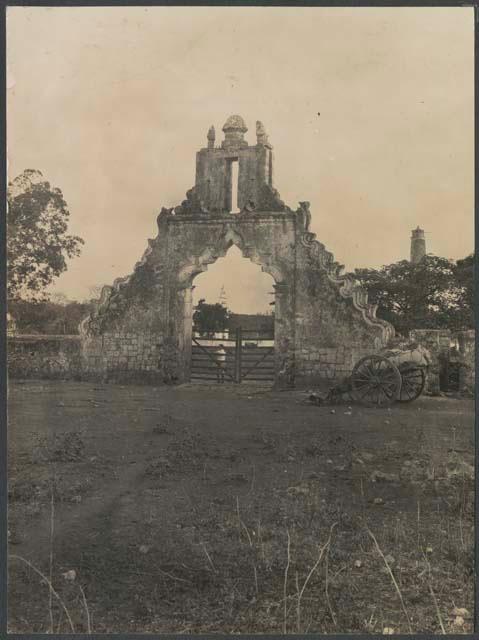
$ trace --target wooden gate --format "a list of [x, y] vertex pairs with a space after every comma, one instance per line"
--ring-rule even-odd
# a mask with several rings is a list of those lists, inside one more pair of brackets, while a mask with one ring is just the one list
[[[234, 337], [192, 337], [191, 381], [219, 382], [223, 378], [225, 383], [250, 381], [270, 383], [274, 382], [275, 376], [274, 340], [273, 334], [260, 334], [255, 331], [237, 328]], [[223, 367], [220, 352], [221, 344], [226, 354]]]

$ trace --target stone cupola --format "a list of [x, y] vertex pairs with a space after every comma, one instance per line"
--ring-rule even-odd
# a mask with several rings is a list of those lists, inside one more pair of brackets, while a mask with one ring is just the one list
[[238, 115], [232, 115], [227, 120], [222, 129], [225, 134], [225, 138], [222, 144], [222, 148], [227, 149], [244, 148], [248, 147], [248, 143], [244, 139], [244, 135], [248, 130], [242, 117]]

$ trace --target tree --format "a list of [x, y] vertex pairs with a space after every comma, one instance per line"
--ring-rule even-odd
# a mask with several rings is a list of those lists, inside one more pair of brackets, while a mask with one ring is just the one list
[[48, 300], [44, 301], [16, 299], [10, 302], [9, 309], [16, 323], [17, 333], [22, 334], [36, 334], [55, 335], [66, 334], [71, 335], [78, 334], [80, 322], [92, 311], [92, 304], [68, 300], [60, 303]]
[[67, 235], [69, 211], [60, 189], [51, 187], [50, 183], [44, 180], [42, 173], [36, 170], [25, 170], [22, 174], [9, 183], [7, 191], [7, 257], [8, 263], [7, 288], [9, 300], [24, 298], [35, 300], [45, 299], [45, 288], [67, 268], [66, 260], [80, 254], [80, 245], [85, 243], [79, 236]]
[[377, 316], [391, 322], [399, 333], [407, 336], [411, 329], [428, 328], [441, 328], [460, 329], [469, 328], [472, 317], [472, 295], [467, 299], [469, 288], [459, 282], [459, 272], [467, 282], [468, 264], [460, 269], [456, 263], [448, 259], [427, 254], [417, 265], [405, 260], [385, 266], [378, 270], [372, 269], [356, 269], [353, 275], [368, 289], [369, 301], [378, 305]]
[[211, 304], [206, 303], [205, 299], [200, 299], [193, 315], [193, 323], [195, 330], [201, 334], [199, 335], [211, 334], [226, 330], [229, 314], [228, 309], [219, 303]]
[[474, 317], [474, 271], [475, 253], [470, 255], [456, 262], [455, 273], [457, 282], [460, 289], [459, 305], [461, 312], [463, 323], [466, 328], [475, 328]]

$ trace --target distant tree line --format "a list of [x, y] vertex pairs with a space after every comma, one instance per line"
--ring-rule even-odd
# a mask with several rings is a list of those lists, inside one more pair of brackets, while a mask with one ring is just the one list
[[475, 256], [472, 254], [463, 259], [455, 261], [427, 254], [417, 265], [405, 260], [385, 266], [379, 269], [356, 269], [352, 275], [368, 289], [369, 301], [378, 305], [377, 316], [392, 323], [400, 334], [407, 335], [410, 330], [423, 328], [461, 330], [474, 328], [474, 268]]
[[71, 301], [65, 304], [61, 304], [50, 301], [39, 301], [35, 302], [22, 300], [15, 300], [9, 304], [9, 310], [15, 321], [17, 333], [24, 334], [72, 335], [78, 334], [80, 321], [85, 318], [92, 309], [92, 303]]

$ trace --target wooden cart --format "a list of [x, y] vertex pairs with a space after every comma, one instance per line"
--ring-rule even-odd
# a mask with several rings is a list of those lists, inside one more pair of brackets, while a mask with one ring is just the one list
[[407, 361], [403, 351], [400, 358], [393, 354], [369, 355], [364, 357], [356, 363], [351, 374], [350, 381], [352, 395], [355, 400], [368, 406], [388, 406], [395, 402], [410, 402], [418, 398], [423, 391], [426, 379], [426, 365], [417, 364], [414, 360]]

